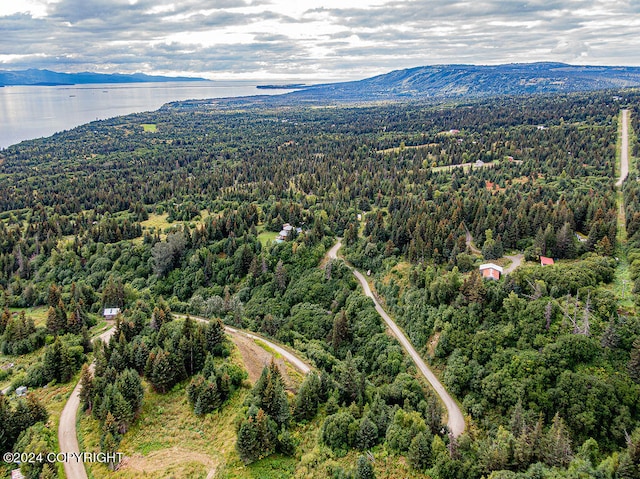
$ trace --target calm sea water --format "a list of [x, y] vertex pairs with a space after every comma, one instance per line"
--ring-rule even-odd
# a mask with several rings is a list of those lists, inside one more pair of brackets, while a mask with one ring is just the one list
[[[128, 114], [156, 110], [167, 102], [191, 99], [217, 98], [286, 93], [287, 90], [257, 90], [256, 85], [272, 82], [240, 81], [217, 81], [213, 82], [184, 82], [82, 85], [66, 86], [17, 86], [0, 88], [0, 148], [4, 148], [24, 140], [48, 136], [60, 131], [67, 130], [88, 122]], [[292, 82], [280, 82], [286, 84]]]

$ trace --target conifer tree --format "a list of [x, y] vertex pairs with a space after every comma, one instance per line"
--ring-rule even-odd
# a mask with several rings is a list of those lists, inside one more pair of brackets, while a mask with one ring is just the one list
[[47, 382], [54, 380], [60, 383], [64, 383], [70, 380], [73, 374], [73, 366], [67, 346], [58, 338], [49, 346], [48, 346], [45, 352], [43, 368], [44, 368], [44, 377]]
[[551, 426], [544, 438], [542, 451], [544, 462], [550, 466], [555, 467], [566, 467], [571, 461], [573, 455], [570, 436], [563, 420], [557, 412]]
[[88, 364], [84, 363], [82, 367], [81, 372], [81, 377], [80, 382], [81, 388], [79, 393], [80, 401], [85, 411], [86, 410], [91, 410], [93, 405], [94, 386], [93, 381], [93, 376], [89, 368]]
[[206, 325], [206, 350], [215, 356], [222, 356], [224, 352], [224, 340], [225, 338], [224, 327], [222, 323], [219, 319], [213, 319]]
[[359, 449], [364, 450], [370, 449], [376, 445], [378, 441], [378, 429], [374, 422], [370, 420], [366, 415], [360, 422], [360, 424], [357, 435], [356, 442]]
[[432, 456], [431, 448], [433, 440], [433, 436], [428, 430], [423, 432], [419, 432], [412, 440], [409, 448], [407, 457], [411, 466], [417, 470], [424, 470], [430, 467], [433, 459]]
[[197, 415], [201, 415], [209, 413], [221, 406], [221, 396], [215, 381], [205, 381], [204, 385], [198, 396], [194, 406], [194, 413]]
[[343, 309], [342, 311], [336, 315], [333, 325], [331, 336], [331, 343], [333, 350], [337, 352], [341, 346], [349, 340], [349, 326], [347, 317]]
[[52, 283], [49, 288], [47, 299], [47, 303], [49, 307], [57, 307], [59, 302], [61, 299], [61, 292], [55, 283]]
[[120, 373], [116, 382], [117, 388], [130, 406], [131, 410], [134, 415], [141, 408], [144, 396], [144, 390], [141, 379], [137, 371], [131, 369], [127, 369]]
[[631, 351], [630, 355], [630, 359], [627, 365], [630, 377], [637, 383], [640, 383], [640, 337], [634, 340]]
[[316, 415], [319, 401], [321, 384], [320, 383], [320, 379], [317, 373], [313, 371], [306, 376], [299, 389], [294, 401], [294, 416], [297, 421], [310, 420]]
[[8, 308], [5, 307], [1, 316], [0, 317], [0, 335], [4, 334], [6, 328], [8, 324], [11, 317], [11, 314]]
[[375, 473], [372, 465], [370, 461], [366, 457], [362, 455], [358, 457], [356, 469], [356, 473], [355, 475], [356, 479], [375, 479]]
[[250, 416], [250, 417], [243, 420], [238, 431], [238, 435], [236, 444], [236, 448], [242, 461], [246, 464], [249, 464], [257, 460], [260, 456], [260, 438], [258, 437], [257, 428], [255, 422], [255, 417]]

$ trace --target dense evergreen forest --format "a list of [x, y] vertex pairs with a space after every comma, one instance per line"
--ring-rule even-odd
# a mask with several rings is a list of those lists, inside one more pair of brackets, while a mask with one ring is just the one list
[[[69, 381], [91, 353], [97, 360], [94, 380], [83, 368], [84, 405], [102, 424], [101, 448], [113, 451], [139, 413], [145, 383], [162, 395], [181, 383], [198, 416], [222, 408], [243, 383], [243, 372], [229, 361], [218, 320], [270, 336], [300, 351], [317, 368], [289, 395], [276, 368], [267, 368], [246, 397], [237, 425], [237, 456], [245, 465], [267, 460], [275, 454], [293, 461], [291, 477], [370, 477], [503, 478], [640, 478], [640, 323], [634, 302], [640, 291], [640, 190], [634, 165], [618, 205], [614, 183], [620, 109], [629, 108], [632, 132], [639, 132], [637, 91], [514, 97], [451, 104], [415, 103], [320, 107], [251, 105], [240, 102], [176, 103], [154, 112], [96, 122], [40, 140], [26, 142], [0, 151], [0, 338], [2, 353], [11, 357], [42, 350], [42, 360], [10, 382], [34, 387]], [[343, 262], [322, 260], [337, 236], [343, 238], [345, 259], [367, 272], [385, 305], [469, 416], [467, 432], [455, 439], [443, 426], [441, 406], [384, 325]], [[13, 406], [0, 397], [0, 420], [13, 428], [1, 444], [3, 451], [35, 441], [29, 434], [46, 415], [33, 400]], [[87, 333], [104, 307], [122, 308], [117, 333], [108, 345], [92, 346]], [[498, 282], [484, 282], [477, 270], [482, 260], [503, 261], [505, 252], [521, 252], [526, 263]], [[49, 308], [45, 327], [9, 309], [41, 305]], [[10, 423], [8, 418], [15, 407], [37, 409], [39, 419]], [[632, 285], [626, 289], [634, 301], [621, 301], [617, 286], [623, 262]], [[216, 318], [209, 325], [171, 319], [173, 312]], [[317, 426], [317, 445], [298, 441], [301, 429]], [[286, 222], [293, 227], [283, 241], [273, 241]], [[557, 265], [541, 268], [538, 257], [553, 257]], [[638, 142], [633, 137], [632, 154], [638, 157]], [[218, 477], [236, 477], [222, 467]], [[143, 124], [156, 124], [155, 131], [144, 131]]]

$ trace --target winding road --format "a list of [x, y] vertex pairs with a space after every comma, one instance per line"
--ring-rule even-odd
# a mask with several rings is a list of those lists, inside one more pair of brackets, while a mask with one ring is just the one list
[[[80, 403], [80, 392], [81, 386], [79, 381], [67, 401], [61, 414], [58, 430], [58, 436], [60, 452], [75, 453], [80, 453], [77, 437], [76, 424], [77, 413]], [[64, 463], [64, 468], [67, 479], [87, 479], [84, 463], [72, 460]], [[115, 331], [115, 326], [96, 337], [106, 342], [111, 338]]]
[[524, 259], [524, 255], [522, 254], [517, 254], [515, 255], [505, 255], [505, 258], [511, 260], [511, 264], [505, 268], [504, 269], [503, 274], [506, 275], [510, 274], [512, 272], [521, 265]]
[[[311, 370], [311, 366], [290, 351], [255, 333], [238, 329], [225, 325], [225, 330], [232, 338], [239, 336], [243, 336], [253, 340], [257, 340], [265, 344], [276, 352], [297, 369], [304, 374], [308, 374]], [[202, 317], [190, 315], [190, 318], [200, 322], [209, 322], [209, 319]], [[174, 314], [174, 317], [179, 318], [186, 318], [186, 315]]]
[[620, 175], [618, 179], [615, 184], [616, 187], [620, 188], [628, 175], [629, 167], [629, 152], [628, 129], [628, 124], [629, 110], [625, 109], [621, 110], [622, 116], [622, 127], [621, 150], [621, 158]]
[[[448, 417], [447, 425], [452, 435], [456, 437], [463, 433], [465, 429], [465, 422], [464, 417], [460, 409], [452, 397], [429, 368], [400, 328], [395, 323], [381, 306], [375, 296], [372, 292], [366, 278], [357, 269], [352, 269], [353, 273], [361, 284], [366, 295], [372, 299], [376, 310], [383, 319], [391, 331], [411, 358], [420, 372], [432, 387], [441, 399], [447, 409]], [[341, 241], [340, 240], [328, 251], [327, 256], [332, 259], [338, 259], [337, 253], [341, 246]]]

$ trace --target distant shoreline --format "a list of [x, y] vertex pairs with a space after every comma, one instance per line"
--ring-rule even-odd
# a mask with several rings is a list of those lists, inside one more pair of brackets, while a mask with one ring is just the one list
[[256, 89], [294, 89], [307, 88], [310, 86], [305, 84], [300, 83], [296, 83], [294, 84], [274, 85], [270, 84], [262, 85], [257, 85]]
[[109, 74], [90, 72], [68, 73], [55, 72], [49, 70], [30, 69], [26, 70], [0, 70], [0, 86], [66, 86], [90, 84], [105, 83], [145, 83], [188, 82], [207, 81], [206, 79], [193, 77], [173, 77], [154, 75], [148, 75], [143, 73], [125, 74], [119, 73]]

